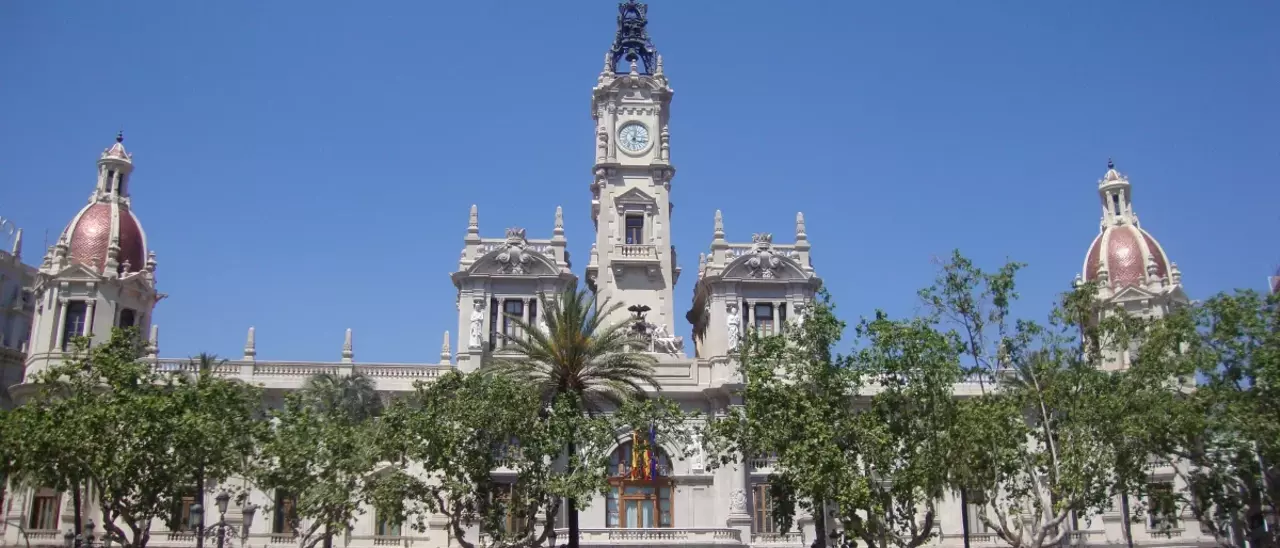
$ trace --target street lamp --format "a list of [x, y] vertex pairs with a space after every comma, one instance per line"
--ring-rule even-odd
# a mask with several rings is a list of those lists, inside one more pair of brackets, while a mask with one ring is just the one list
[[89, 518], [83, 527], [84, 535], [78, 534], [69, 528], [63, 535], [64, 545], [67, 548], [93, 548], [94, 538], [93, 534], [95, 527], [93, 520]]
[[256, 512], [260, 507], [256, 504], [249, 503], [243, 506], [242, 511], [242, 524], [243, 530], [241, 536], [241, 544], [244, 544], [250, 532], [251, 528]]
[[224, 544], [227, 522], [226, 524], [225, 516], [231, 496], [225, 491], [221, 491], [215, 498], [216, 503], [219, 514], [219, 520], [216, 525], [217, 537], [217, 548], [224, 548]]

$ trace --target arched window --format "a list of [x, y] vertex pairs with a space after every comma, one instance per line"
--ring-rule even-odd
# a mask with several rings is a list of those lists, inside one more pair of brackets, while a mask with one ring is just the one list
[[669, 459], [660, 449], [654, 448], [652, 452], [647, 452], [643, 441], [638, 448], [630, 441], [619, 446], [611, 455], [609, 471], [611, 485], [606, 498], [606, 526], [612, 528], [672, 528], [672, 496], [673, 484], [669, 477], [671, 468]]

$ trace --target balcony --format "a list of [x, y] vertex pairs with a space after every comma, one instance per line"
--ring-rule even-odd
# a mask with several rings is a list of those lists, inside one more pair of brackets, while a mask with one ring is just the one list
[[[601, 546], [669, 546], [673, 545], [690, 546], [743, 546], [740, 530], [723, 528], [645, 528], [637, 529], [607, 528], [605, 529], [581, 529], [580, 541], [582, 545]], [[561, 539], [567, 538], [568, 529], [556, 529], [557, 544], [561, 543]]]
[[797, 532], [790, 532], [786, 533], [757, 533], [751, 535], [751, 545], [754, 547], [767, 546], [775, 546], [780, 547], [784, 546], [793, 547], [804, 545], [803, 539], [801, 533]]
[[615, 244], [611, 259], [613, 263], [642, 264], [655, 264], [659, 262], [659, 258], [657, 247], [653, 245], [641, 244]]

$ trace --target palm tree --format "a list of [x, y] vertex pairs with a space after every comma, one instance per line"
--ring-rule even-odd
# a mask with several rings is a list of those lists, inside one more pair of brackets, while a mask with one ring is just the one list
[[[632, 350], [636, 342], [631, 337], [632, 320], [610, 324], [605, 323], [610, 315], [623, 307], [624, 303], [597, 302], [595, 296], [574, 284], [567, 287], [555, 298], [540, 297], [546, 331], [517, 317], [509, 317], [525, 335], [507, 340], [507, 348], [514, 351], [515, 357], [496, 358], [480, 370], [487, 374], [501, 375], [537, 388], [545, 404], [553, 404], [563, 396], [572, 396], [582, 412], [592, 416], [610, 406], [619, 406], [624, 400], [645, 398], [645, 384], [657, 391], [659, 387], [654, 375], [653, 364], [657, 361], [650, 355]], [[568, 504], [569, 548], [579, 548], [579, 531], [576, 501], [570, 497]], [[572, 457], [576, 452], [575, 440], [569, 439], [566, 454]]]
[[302, 389], [309, 399], [323, 411], [345, 417], [355, 422], [359, 422], [380, 415], [384, 407], [383, 402], [377, 391], [375, 380], [361, 372], [354, 372], [349, 375], [342, 375], [326, 372], [310, 376]]

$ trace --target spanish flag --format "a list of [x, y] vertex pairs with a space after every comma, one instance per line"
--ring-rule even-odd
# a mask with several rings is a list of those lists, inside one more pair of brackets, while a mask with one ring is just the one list
[[646, 446], [645, 459], [645, 467], [648, 480], [653, 480], [657, 478], [657, 456], [655, 452], [657, 443], [656, 436], [656, 425], [651, 423], [649, 427], [649, 435]]
[[631, 467], [630, 474], [630, 478], [634, 480], [642, 478], [643, 470], [640, 465], [641, 460], [640, 447], [638, 432], [633, 431], [632, 438]]

